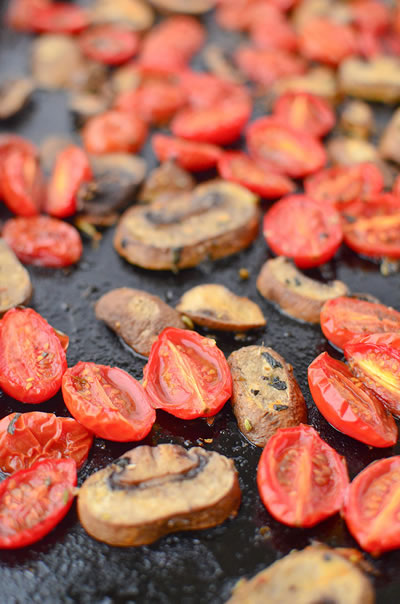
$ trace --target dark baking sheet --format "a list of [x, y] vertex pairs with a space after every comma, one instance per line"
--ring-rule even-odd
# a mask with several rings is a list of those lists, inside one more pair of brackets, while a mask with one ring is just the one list
[[[53, 532], [33, 547], [0, 553], [0, 602], [14, 603], [37, 602], [42, 603], [71, 602], [108, 604], [114, 602], [178, 603], [225, 602], [234, 583], [242, 576], [251, 576], [294, 548], [303, 548], [314, 538], [335, 546], [355, 546], [339, 515], [310, 530], [290, 529], [273, 520], [265, 510], [258, 497], [255, 480], [256, 467], [261, 450], [248, 444], [240, 434], [228, 403], [211, 427], [203, 419], [185, 423], [162, 412], [157, 412], [157, 423], [145, 444], [171, 442], [191, 446], [200, 444], [233, 458], [240, 474], [243, 501], [237, 518], [211, 530], [171, 535], [150, 546], [126, 549], [109, 547], [90, 538], [79, 524], [74, 508]], [[272, 346], [292, 364], [309, 407], [309, 421], [337, 451], [346, 457], [351, 477], [374, 459], [400, 453], [400, 447], [384, 450], [372, 449], [340, 434], [328, 425], [313, 405], [307, 386], [307, 365], [323, 350], [339, 356], [328, 344], [317, 326], [303, 325], [283, 316], [256, 292], [255, 278], [268, 253], [262, 236], [246, 251], [230, 258], [174, 274], [145, 271], [127, 264], [112, 249], [113, 228], [104, 233], [100, 246], [95, 250], [87, 239], [83, 257], [77, 268], [54, 270], [29, 267], [35, 290], [31, 305], [55, 326], [71, 335], [68, 362], [70, 366], [82, 360], [119, 366], [140, 380], [144, 361], [134, 356], [113, 333], [95, 319], [92, 306], [99, 296], [115, 287], [128, 286], [145, 289], [174, 304], [185, 290], [199, 283], [214, 282], [225, 284], [238, 294], [247, 296], [259, 303], [268, 318], [267, 328], [256, 332], [239, 341], [232, 336], [217, 336], [217, 343], [227, 355], [233, 350], [247, 344], [266, 344]], [[376, 265], [342, 249], [334, 260], [313, 273], [327, 279], [338, 278], [349, 284], [354, 291], [371, 293], [387, 304], [399, 308], [400, 274], [384, 278]], [[74, 124], [67, 113], [64, 94], [37, 91], [31, 104], [20, 117], [2, 125], [2, 130], [13, 130], [39, 143], [50, 134], [71, 132]], [[19, 74], [28, 69], [30, 37], [16, 34], [3, 29], [0, 33], [0, 72], [2, 76]], [[400, 551], [384, 555], [374, 563], [380, 574], [375, 580], [379, 604], [394, 604], [400, 602]], [[133, 445], [112, 443], [97, 438], [85, 467], [80, 474], [80, 481], [129, 449]], [[23, 406], [0, 393], [0, 415], [37, 409], [68, 415], [60, 395], [40, 406]], [[238, 272], [242, 266], [250, 270], [250, 281], [241, 281]], [[213, 39], [221, 35], [208, 18], [209, 30]], [[234, 45], [235, 37], [224, 35], [224, 44]], [[259, 529], [266, 526], [271, 529], [269, 535], [262, 536]], [[145, 156], [154, 164], [147, 145]], [[214, 440], [211, 444], [203, 444], [205, 438]], [[8, 217], [3, 209], [0, 219]]]

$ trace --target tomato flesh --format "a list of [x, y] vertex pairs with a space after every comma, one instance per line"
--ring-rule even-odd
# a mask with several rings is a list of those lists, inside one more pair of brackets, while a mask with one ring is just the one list
[[162, 162], [169, 160], [173, 160], [184, 169], [194, 172], [210, 169], [214, 167], [221, 155], [221, 151], [219, 147], [206, 143], [199, 143], [185, 140], [185, 139], [176, 138], [161, 134], [155, 134], [152, 139], [152, 144], [155, 155]]
[[160, 335], [152, 347], [148, 362], [144, 369], [144, 387], [154, 407], [162, 409], [182, 419], [190, 419], [213, 416], [221, 409], [232, 394], [232, 379], [226, 359], [214, 340], [203, 337], [196, 333], [176, 328], [167, 328]]
[[85, 147], [88, 153], [97, 154], [120, 152], [134, 153], [140, 149], [144, 143], [147, 136], [147, 127], [143, 120], [136, 116], [117, 111], [107, 111], [88, 120], [85, 125], [82, 131], [82, 135]]
[[320, 97], [306, 92], [289, 92], [279, 97], [273, 107], [273, 114], [280, 119], [290, 127], [297, 130], [319, 137], [325, 136], [335, 125], [335, 115], [329, 103]]
[[78, 33], [84, 29], [89, 25], [89, 20], [87, 14], [81, 7], [61, 2], [58, 2], [40, 7], [33, 13], [33, 18], [31, 24], [32, 29], [37, 32], [60, 34], [71, 34]]
[[63, 398], [66, 405], [73, 417], [97, 436], [109, 440], [121, 442], [136, 441], [143, 439], [150, 432], [155, 420], [155, 412], [141, 384], [127, 373], [119, 368], [106, 366], [88, 362], [80, 362], [65, 372], [62, 383]]
[[7, 152], [6, 150], [1, 159], [1, 167], [0, 171], [2, 183], [1, 188], [4, 201], [7, 206], [11, 211], [20, 216], [34, 216], [39, 214], [44, 195], [43, 180], [36, 152], [30, 151], [26, 148], [18, 146], [12, 145]]
[[149, 81], [141, 85], [138, 89], [121, 93], [116, 100], [114, 106], [117, 110], [130, 113], [137, 113], [145, 122], [157, 124], [163, 123], [169, 121], [173, 116], [186, 102], [186, 96], [181, 88], [177, 85], [173, 83], [158, 81]]
[[77, 481], [76, 465], [74, 460], [70, 459], [50, 460], [37, 461], [30, 469], [20, 470], [0, 483], [0, 549], [12, 549], [26, 546], [36, 542], [49, 533], [62, 519], [67, 513], [72, 504], [74, 497], [74, 491]]
[[334, 359], [324, 352], [315, 359], [308, 368], [308, 380], [311, 394], [316, 405], [324, 417], [334, 428], [355, 439], [375, 447], [389, 447], [396, 444], [398, 435], [397, 427], [392, 417], [385, 409], [383, 405], [365, 385], [350, 372], [348, 367], [343, 363]]
[[8, 26], [16, 30], [30, 32], [34, 30], [32, 25], [38, 11], [40, 11], [51, 6], [51, 0], [11, 0], [8, 7], [6, 15], [6, 22]]
[[89, 58], [107, 65], [119, 65], [126, 62], [137, 53], [139, 46], [139, 38], [135, 33], [128, 29], [115, 25], [100, 25], [92, 28], [83, 33], [80, 37], [80, 47], [83, 53]]
[[347, 485], [349, 481], [345, 462], [318, 434], [311, 426], [301, 424], [297, 427], [281, 429], [267, 442], [260, 459], [257, 472], [257, 483], [260, 496], [266, 508], [273, 517], [286, 525], [305, 528], [312, 527], [340, 510]]
[[357, 43], [355, 34], [351, 27], [337, 23], [329, 19], [323, 17], [311, 19], [303, 26], [299, 36], [299, 49], [303, 56], [310, 60], [317, 61], [333, 66], [339, 65], [343, 60], [357, 52]]
[[274, 49], [270, 50], [247, 46], [241, 46], [236, 52], [234, 56], [235, 61], [239, 68], [250, 80], [262, 85], [267, 86], [274, 84], [277, 80], [281, 78], [303, 74], [306, 70], [306, 62], [300, 57], [292, 53], [282, 50]]

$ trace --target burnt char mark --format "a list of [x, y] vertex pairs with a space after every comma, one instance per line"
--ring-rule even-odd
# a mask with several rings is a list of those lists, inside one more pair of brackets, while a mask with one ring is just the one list
[[287, 383], [281, 380], [278, 377], [274, 376], [269, 383], [270, 386], [278, 390], [282, 391], [287, 389]]
[[168, 212], [164, 210], [157, 211], [153, 210], [145, 213], [145, 218], [150, 222], [155, 225], [168, 225], [178, 223], [182, 218], [182, 213], [172, 213], [168, 214]]
[[273, 406], [274, 410], [279, 411], [283, 411], [288, 409], [288, 405], [280, 404], [274, 404]]
[[178, 267], [179, 264], [181, 259], [183, 250], [185, 248], [181, 247], [176, 247], [172, 249], [172, 265], [173, 263], [174, 267]]
[[272, 369], [281, 368], [282, 368], [282, 364], [277, 360], [270, 354], [269, 353], [264, 351], [263, 353], [262, 351], [262, 356], [268, 363]]
[[170, 207], [162, 207], [158, 210], [150, 210], [145, 213], [146, 220], [155, 225], [165, 225], [180, 224], [182, 220], [191, 216], [200, 215], [222, 204], [225, 197], [216, 191], [214, 192], [210, 192], [200, 196], [195, 196], [190, 199], [186, 207], [183, 207], [177, 211], [173, 212]]

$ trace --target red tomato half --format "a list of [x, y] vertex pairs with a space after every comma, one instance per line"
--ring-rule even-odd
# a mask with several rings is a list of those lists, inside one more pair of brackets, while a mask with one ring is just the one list
[[249, 96], [245, 88], [229, 82], [209, 73], [201, 72], [197, 72], [187, 69], [177, 74], [177, 80], [186, 95], [189, 105], [193, 108], [211, 108], [230, 97], [236, 100], [245, 99], [250, 102]]
[[146, 35], [143, 41], [139, 62], [145, 62], [148, 58], [153, 57], [155, 61], [158, 55], [161, 62], [163, 61], [162, 54], [171, 52], [180, 57], [181, 61], [187, 62], [203, 46], [205, 39], [205, 31], [204, 27], [196, 18], [183, 15], [177, 15], [163, 20]]
[[152, 138], [152, 142], [153, 150], [157, 158], [162, 162], [169, 160], [175, 160], [182, 168], [193, 172], [206, 170], [214, 167], [220, 157], [222, 152], [219, 147], [206, 143], [199, 143], [190, 141], [161, 134], [155, 134]]
[[301, 178], [319, 170], [326, 164], [326, 153], [321, 143], [312, 136], [289, 127], [282, 121], [272, 117], [265, 117], [256, 120], [248, 127], [246, 135], [247, 145], [251, 156], [258, 161], [266, 162], [279, 171], [284, 173], [293, 178]]
[[263, 22], [270, 25], [272, 30], [277, 23], [285, 18], [277, 5], [280, 2], [264, 2], [257, 0], [220, 0], [217, 4], [216, 17], [216, 21], [222, 28], [232, 30], [247, 30], [254, 24], [258, 22]]
[[80, 147], [73, 145], [69, 145], [62, 151], [58, 155], [48, 187], [45, 208], [46, 212], [55, 217], [62, 218], [75, 214], [77, 210], [77, 194], [82, 183], [92, 179], [92, 172], [87, 155]]
[[16, 218], [6, 221], [3, 230], [2, 235], [14, 252], [23, 263], [51, 267], [64, 267], [78, 262], [82, 254], [82, 244], [80, 236], [75, 227], [55, 218], [44, 216], [37, 216], [26, 218]]
[[80, 362], [65, 372], [62, 382], [62, 390], [65, 403], [73, 417], [97, 436], [109, 440], [121, 442], [137, 441], [142, 439], [150, 432], [155, 420], [155, 412], [141, 384], [127, 373], [121, 369], [88, 362]]
[[362, 30], [370, 31], [377, 34], [381, 34], [387, 30], [391, 21], [391, 14], [388, 6], [381, 2], [376, 0], [353, 0], [350, 5], [350, 8], [353, 20], [356, 26]]
[[17, 215], [24, 216], [34, 216], [39, 214], [41, 205], [44, 197], [44, 187], [43, 180], [38, 158], [36, 152], [30, 151], [26, 148], [18, 146], [11, 145], [8, 151], [5, 151], [1, 160], [0, 174], [1, 178], [1, 189], [4, 201], [8, 208]]
[[220, 158], [218, 162], [218, 171], [222, 178], [239, 184], [245, 187], [251, 191], [267, 199], [272, 199], [280, 197], [293, 191], [295, 187], [293, 182], [287, 177], [272, 170], [267, 167], [263, 167], [255, 162], [245, 154], [240, 152], [226, 152]]
[[297, 35], [286, 19], [282, 19], [271, 24], [269, 21], [257, 21], [251, 26], [250, 33], [250, 38], [254, 45], [259, 48], [265, 50], [271, 50], [273, 49], [289, 51], [295, 51], [297, 48]]
[[355, 439], [375, 447], [389, 447], [396, 444], [398, 435], [397, 427], [393, 418], [385, 409], [383, 405], [366, 386], [351, 373], [346, 365], [340, 361], [334, 359], [324, 352], [315, 359], [308, 368], [308, 380], [311, 394], [316, 405], [324, 417], [334, 428]]
[[29, 468], [35, 463], [43, 459], [51, 459], [70, 458], [75, 460], [78, 470], [87, 458], [93, 439], [93, 435], [74, 419], [66, 417], [57, 417], [53, 413], [33, 412], [23, 413], [13, 413], [0, 420], [0, 469], [4, 472], [10, 474], [20, 470]]
[[162, 409], [181, 419], [190, 419], [213, 416], [221, 409], [232, 394], [232, 380], [229, 367], [223, 354], [216, 344], [214, 340], [201, 336], [197, 333], [175, 328], [166, 328], [154, 343], [152, 347], [148, 362], [144, 369], [144, 387], [154, 407]]
[[340, 297], [327, 301], [322, 308], [320, 316], [321, 328], [325, 336], [333, 345], [342, 350], [352, 339], [370, 334], [377, 333], [396, 332], [400, 333], [400, 313], [393, 309], [384, 305], [347, 297]]
[[239, 68], [250, 80], [265, 86], [269, 86], [281, 78], [303, 74], [306, 70], [306, 62], [301, 57], [283, 50], [274, 49], [270, 50], [247, 46], [240, 46], [233, 56]]
[[339, 511], [342, 505], [345, 490], [349, 481], [345, 462], [319, 435], [311, 426], [301, 424], [297, 427], [281, 429], [268, 441], [261, 455], [257, 472], [257, 483], [260, 496], [269, 513], [279, 521], [290, 526], [306, 528], [313, 526]]
[[48, 8], [51, 4], [51, 0], [11, 0], [8, 7], [5, 21], [9, 27], [19, 31], [26, 31], [28, 32], [33, 31], [33, 20], [35, 19], [36, 13], [44, 8]]
[[89, 58], [108, 65], [119, 65], [126, 62], [137, 53], [139, 46], [139, 40], [138, 35], [126, 28], [116, 25], [107, 24], [93, 27], [82, 34], [79, 41], [82, 52]]
[[265, 215], [264, 220], [264, 236], [268, 245], [275, 254], [293, 258], [297, 266], [301, 268], [308, 268], [325, 263], [332, 258], [340, 246], [343, 236], [339, 213], [332, 206], [322, 206], [317, 202], [304, 195], [293, 195], [282, 199], [271, 207]]
[[114, 104], [114, 108], [120, 111], [137, 114], [142, 120], [149, 123], [160, 124], [164, 123], [170, 120], [177, 111], [185, 105], [186, 101], [186, 96], [182, 88], [175, 83], [171, 83], [166, 81], [149, 81], [143, 83], [139, 88], [121, 93], [116, 99]]
[[40, 403], [49, 399], [60, 389], [62, 377], [67, 368], [66, 356], [59, 339], [52, 328], [43, 317], [30, 308], [16, 308], [8, 311], [0, 321], [0, 386], [2, 390], [17, 400], [26, 403]]
[[88, 119], [82, 131], [82, 135], [85, 147], [88, 153], [97, 154], [120, 152], [134, 153], [141, 148], [147, 136], [147, 127], [143, 120], [136, 116], [117, 111], [108, 111]]
[[73, 459], [50, 459], [36, 462], [31, 468], [17, 472], [0, 483], [0, 549], [7, 549], [20, 548], [36, 542], [49, 533], [62, 519], [66, 515], [72, 504], [74, 497], [74, 491], [77, 481], [76, 465]]
[[87, 13], [81, 7], [63, 2], [54, 2], [56, 3], [41, 7], [34, 11], [31, 26], [34, 31], [58, 34], [72, 34], [80, 32], [89, 25], [89, 21]]
[[321, 17], [308, 20], [302, 28], [299, 37], [299, 48], [301, 53], [309, 60], [322, 62], [333, 66], [337, 66], [346, 58], [357, 52], [357, 42], [355, 33], [350, 26], [337, 23], [327, 18]]
[[273, 114], [289, 127], [317, 137], [325, 136], [335, 125], [335, 115], [330, 104], [324, 99], [315, 95], [305, 92], [289, 92], [279, 97], [273, 107]]
[[369, 465], [357, 475], [348, 488], [345, 498], [343, 509], [344, 516], [348, 529], [363, 549], [377, 556], [385, 551], [400, 548], [399, 502], [400, 496], [400, 456], [396, 456], [378, 460]]

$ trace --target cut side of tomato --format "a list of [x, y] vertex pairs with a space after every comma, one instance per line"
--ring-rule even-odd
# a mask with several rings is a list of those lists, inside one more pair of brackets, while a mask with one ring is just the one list
[[144, 83], [137, 89], [121, 93], [117, 98], [114, 105], [115, 110], [136, 114], [145, 122], [156, 124], [161, 124], [167, 122], [173, 117], [175, 113], [185, 105], [186, 101], [186, 96], [183, 90], [175, 83], [153, 80]]
[[62, 391], [65, 404], [75, 419], [97, 436], [109, 440], [120, 442], [138, 441], [144, 438], [150, 432], [155, 420], [155, 412], [146, 393], [140, 383], [127, 373], [121, 369], [88, 362], [80, 362], [65, 372], [62, 383]]
[[306, 62], [300, 57], [292, 53], [282, 50], [274, 49], [270, 50], [247, 46], [241, 46], [234, 54], [235, 61], [240, 70], [252, 81], [265, 86], [269, 86], [281, 78], [303, 74], [306, 70]]
[[271, 22], [261, 20], [253, 23], [250, 29], [250, 38], [254, 45], [259, 48], [265, 50], [270, 50], [274, 49], [287, 51], [291, 52], [297, 50], [297, 35], [287, 20], [282, 18], [271, 24]]
[[93, 27], [82, 34], [79, 41], [82, 52], [89, 58], [107, 65], [119, 65], [124, 63], [133, 57], [137, 52], [139, 48], [139, 39], [136, 33], [130, 30], [117, 25], [106, 24]]
[[76, 463], [71, 459], [50, 459], [36, 462], [31, 468], [19, 471], [0, 483], [0, 549], [10, 549], [24, 547], [38, 541], [50, 532], [62, 519], [66, 515], [72, 504], [77, 480]]
[[299, 37], [299, 49], [305, 58], [314, 61], [318, 61], [333, 66], [339, 65], [343, 60], [357, 52], [357, 43], [356, 36], [352, 28], [346, 25], [340, 24], [326, 18], [320, 17], [308, 20], [301, 30]]
[[11, 474], [17, 471], [30, 468], [36, 462], [45, 459], [53, 459], [70, 458], [75, 460], [78, 470], [86, 460], [93, 441], [93, 434], [74, 419], [66, 417], [58, 417], [53, 414], [34, 411], [22, 414], [18, 413], [13, 413], [0, 420], [0, 469], [7, 474]]
[[262, 453], [257, 469], [257, 483], [260, 496], [266, 508], [273, 517], [286, 525], [305, 528], [313, 526], [338, 512], [341, 508], [346, 488], [349, 482], [346, 464], [336, 451], [321, 439], [319, 435], [311, 426], [301, 424], [297, 427], [281, 429], [268, 441]]
[[37, 13], [42, 10], [51, 6], [51, 0], [11, 0], [8, 6], [5, 20], [8, 26], [18, 31], [22, 31], [29, 32], [33, 31], [33, 22]]
[[368, 31], [378, 34], [384, 33], [389, 27], [391, 20], [391, 14], [388, 6], [376, 0], [353, 0], [350, 6], [351, 13], [354, 24], [361, 30]]
[[168, 160], [173, 160], [184, 169], [193, 172], [205, 170], [212, 168], [215, 166], [222, 153], [221, 149], [215, 145], [194, 142], [161, 134], [155, 134], [152, 139], [153, 151], [160, 162], [164, 162]]
[[340, 361], [334, 359], [324, 352], [315, 359], [308, 368], [308, 380], [311, 394], [316, 405], [324, 417], [333, 427], [347, 435], [368, 445], [376, 447], [389, 447], [396, 444], [398, 435], [397, 427], [393, 418], [386, 410], [380, 400], [358, 379], [352, 374], [347, 366]]
[[289, 92], [278, 98], [273, 107], [273, 114], [289, 127], [306, 133], [316, 137], [323, 137], [335, 126], [335, 115], [330, 104], [322, 98], [312, 94], [304, 92]]
[[136, 116], [118, 111], [108, 111], [88, 120], [85, 125], [82, 131], [82, 135], [85, 147], [88, 153], [97, 154], [120, 152], [134, 153], [140, 149], [144, 143], [147, 136], [147, 127], [143, 120]]
[[221, 409], [232, 394], [232, 378], [226, 359], [214, 340], [201, 336], [195, 332], [174, 328], [167, 328], [160, 335], [152, 347], [148, 362], [144, 369], [144, 387], [154, 407], [162, 409], [182, 419], [190, 419], [213, 416]]
[[173, 59], [171, 66], [172, 68], [174, 61], [177, 68], [183, 67], [191, 58], [203, 45], [206, 37], [204, 26], [196, 19], [190, 16], [176, 15], [164, 20], [150, 31], [145, 37], [143, 41], [139, 58], [139, 64], [143, 66], [153, 63], [155, 68], [157, 65], [161, 67], [167, 65], [169, 60]]
[[55, 2], [55, 3], [39, 7], [33, 13], [31, 24], [32, 29], [36, 32], [60, 34], [73, 34], [78, 33], [85, 29], [89, 24], [89, 19], [85, 10], [78, 6], [61, 2]]
[[291, 195], [274, 204], [270, 210], [265, 214], [263, 229], [265, 239], [268, 245], [275, 254], [292, 258], [299, 268], [308, 268], [325, 263], [332, 258], [340, 246], [343, 235], [338, 212], [332, 206], [322, 206], [317, 202], [304, 195]]
[[343, 509], [343, 513], [348, 529], [363, 549], [375, 555], [400, 547], [400, 524], [399, 520], [400, 502], [400, 455], [375, 461], [369, 465], [357, 475], [348, 488], [345, 498]]
[[4, 202], [11, 211], [20, 216], [34, 216], [39, 214], [44, 197], [44, 184], [38, 158], [36, 152], [30, 151], [27, 148], [11, 144], [8, 150], [1, 154], [0, 174], [1, 176], [1, 190]]

